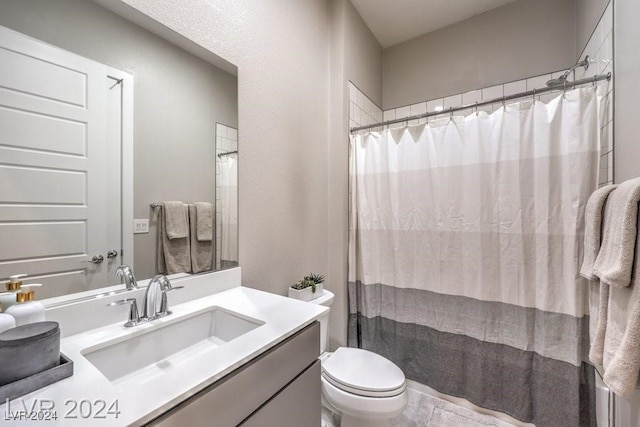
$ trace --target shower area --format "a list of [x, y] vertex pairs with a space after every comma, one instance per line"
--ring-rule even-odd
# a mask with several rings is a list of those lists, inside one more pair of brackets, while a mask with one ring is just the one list
[[[562, 426], [609, 425], [610, 396], [598, 379], [599, 373], [588, 360], [589, 342], [588, 282], [578, 274], [583, 253], [584, 209], [591, 192], [613, 182], [613, 72], [612, 12], [610, 3], [590, 40], [573, 67], [545, 74], [383, 111], [350, 82], [348, 345], [376, 351], [401, 367], [413, 389], [445, 395], [479, 410], [505, 414], [508, 422], [521, 425]], [[407, 410], [423, 417], [417, 393]]]
[[225, 269], [238, 266], [238, 137], [237, 129], [218, 123], [216, 123], [216, 162], [215, 166], [216, 174], [216, 252], [215, 256], [216, 264], [216, 269]]

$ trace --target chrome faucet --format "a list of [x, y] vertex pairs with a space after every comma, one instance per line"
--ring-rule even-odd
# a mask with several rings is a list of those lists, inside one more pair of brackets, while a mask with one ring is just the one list
[[115, 272], [116, 276], [120, 277], [121, 283], [125, 283], [127, 290], [137, 289], [138, 288], [137, 284], [136, 279], [131, 268], [127, 265], [122, 265], [117, 268]]
[[[167, 292], [183, 288], [183, 286], [173, 287], [167, 277], [163, 275], [156, 275], [149, 283], [146, 289], [143, 301], [142, 312], [142, 316], [139, 316], [137, 308], [137, 302], [135, 298], [130, 298], [112, 302], [106, 305], [111, 306], [127, 304], [131, 304], [128, 321], [123, 326], [130, 327], [142, 324], [171, 314], [168, 308]], [[161, 298], [160, 307], [158, 310], [158, 293], [161, 293]]]
[[[168, 309], [167, 293], [171, 291], [183, 288], [182, 286], [177, 287], [173, 287], [167, 277], [163, 275], [156, 275], [148, 284], [143, 302], [143, 314], [144, 318], [151, 320], [168, 315], [172, 313]], [[158, 293], [161, 292], [161, 298], [160, 307], [158, 310]]]

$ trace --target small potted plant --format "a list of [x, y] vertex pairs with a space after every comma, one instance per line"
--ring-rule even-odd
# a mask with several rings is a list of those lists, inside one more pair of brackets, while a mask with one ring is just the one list
[[323, 275], [311, 273], [305, 276], [289, 288], [288, 296], [297, 299], [304, 301], [309, 301], [322, 295], [323, 293], [323, 285], [325, 278]]

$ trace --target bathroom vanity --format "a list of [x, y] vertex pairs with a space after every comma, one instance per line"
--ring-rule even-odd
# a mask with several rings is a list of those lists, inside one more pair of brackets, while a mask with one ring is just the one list
[[320, 424], [321, 395], [319, 354], [320, 328], [316, 320], [327, 308], [240, 286], [240, 268], [177, 279], [172, 283], [185, 288], [170, 295], [171, 315], [133, 327], [125, 327], [128, 306], [106, 307], [109, 303], [125, 298], [140, 298], [144, 288], [71, 302], [53, 301], [47, 312], [47, 319], [59, 321], [63, 335], [61, 351], [74, 362], [74, 376], [0, 406], [0, 417], [10, 425], [26, 425], [34, 421], [15, 419], [19, 411], [32, 411], [44, 417], [54, 411], [56, 417], [40, 421], [44, 425], [118, 426], [123, 425], [192, 426], [205, 425], [228, 426], [242, 425], [249, 426], [286, 425], [288, 420], [295, 419], [298, 425], [316, 426]]

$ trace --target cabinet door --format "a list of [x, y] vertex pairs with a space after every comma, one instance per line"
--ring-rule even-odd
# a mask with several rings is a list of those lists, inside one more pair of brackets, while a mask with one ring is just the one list
[[[230, 427], [237, 426], [263, 406], [316, 362], [319, 354], [320, 327], [318, 321], [314, 323], [242, 367], [183, 402], [153, 421], [149, 425], [160, 427]], [[320, 379], [320, 372], [316, 371], [318, 382]], [[319, 425], [320, 420], [318, 416], [315, 427]]]
[[247, 419], [239, 425], [243, 427], [278, 427], [282, 426], [319, 427], [321, 420], [321, 382], [320, 361], [316, 362]]

